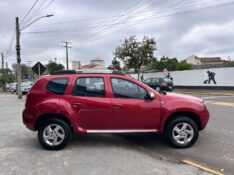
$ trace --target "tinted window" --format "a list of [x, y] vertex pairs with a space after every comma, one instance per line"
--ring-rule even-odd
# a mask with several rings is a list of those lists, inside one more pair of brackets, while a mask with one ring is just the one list
[[151, 81], [151, 79], [147, 79], [143, 82], [146, 83], [150, 83]]
[[47, 86], [47, 90], [56, 94], [64, 94], [66, 88], [68, 83], [68, 78], [56, 78], [51, 80], [50, 80]]
[[152, 83], [158, 83], [158, 80], [160, 79], [156, 79], [156, 78], [152, 80]]
[[172, 82], [172, 80], [168, 78], [167, 78], [162, 79], [166, 82]]
[[104, 85], [104, 81], [103, 78], [96, 78], [86, 77], [84, 78], [78, 78], [75, 85], [73, 92], [74, 95], [81, 96], [99, 97], [104, 97], [105, 95]]
[[122, 79], [116, 78], [111, 78], [111, 82], [114, 95], [117, 98], [123, 98], [140, 99], [145, 99], [146, 95], [147, 95], [147, 91], [143, 88], [136, 84], [130, 81]]

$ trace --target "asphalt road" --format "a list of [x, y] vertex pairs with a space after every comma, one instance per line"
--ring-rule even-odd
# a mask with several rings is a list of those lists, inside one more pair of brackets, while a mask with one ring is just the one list
[[[234, 120], [233, 116], [234, 110], [234, 106], [229, 105], [234, 103], [234, 97], [207, 98], [208, 106], [211, 114], [211, 118], [207, 127], [204, 131], [200, 132], [200, 136], [197, 142], [193, 147], [186, 149], [174, 149], [165, 144], [161, 136], [156, 134], [139, 134], [107, 135], [83, 135], [75, 136], [72, 142], [64, 149], [60, 151], [45, 151], [38, 143], [36, 133], [27, 130], [22, 123], [21, 114], [24, 105], [24, 101], [18, 100], [15, 95], [8, 95], [0, 94], [0, 175], [11, 174], [57, 174], [119, 174], [180, 174], [184, 175], [195, 174], [209, 174], [196, 168], [179, 163], [184, 159], [189, 159], [215, 169], [224, 169], [225, 174], [234, 174], [234, 130], [233, 126]], [[213, 104], [216, 102], [222, 102], [218, 104]]]

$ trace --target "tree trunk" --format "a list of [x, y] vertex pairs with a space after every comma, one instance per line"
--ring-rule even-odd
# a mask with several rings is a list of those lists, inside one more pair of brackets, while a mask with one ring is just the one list
[[2, 85], [3, 91], [4, 92], [6, 92], [6, 85], [5, 81]]
[[140, 69], [137, 69], [138, 77], [139, 82], [140, 80], [140, 72], [141, 74]]

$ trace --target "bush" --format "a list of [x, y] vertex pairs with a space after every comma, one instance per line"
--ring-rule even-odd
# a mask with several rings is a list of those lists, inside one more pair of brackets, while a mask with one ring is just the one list
[[184, 61], [180, 61], [176, 66], [176, 70], [191, 70], [193, 67], [193, 65], [186, 62], [186, 60], [182, 60]]

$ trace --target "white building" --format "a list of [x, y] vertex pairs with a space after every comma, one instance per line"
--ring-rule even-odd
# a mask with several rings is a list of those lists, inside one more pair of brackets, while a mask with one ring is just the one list
[[75, 70], [81, 69], [81, 65], [80, 61], [72, 61], [72, 69]]

